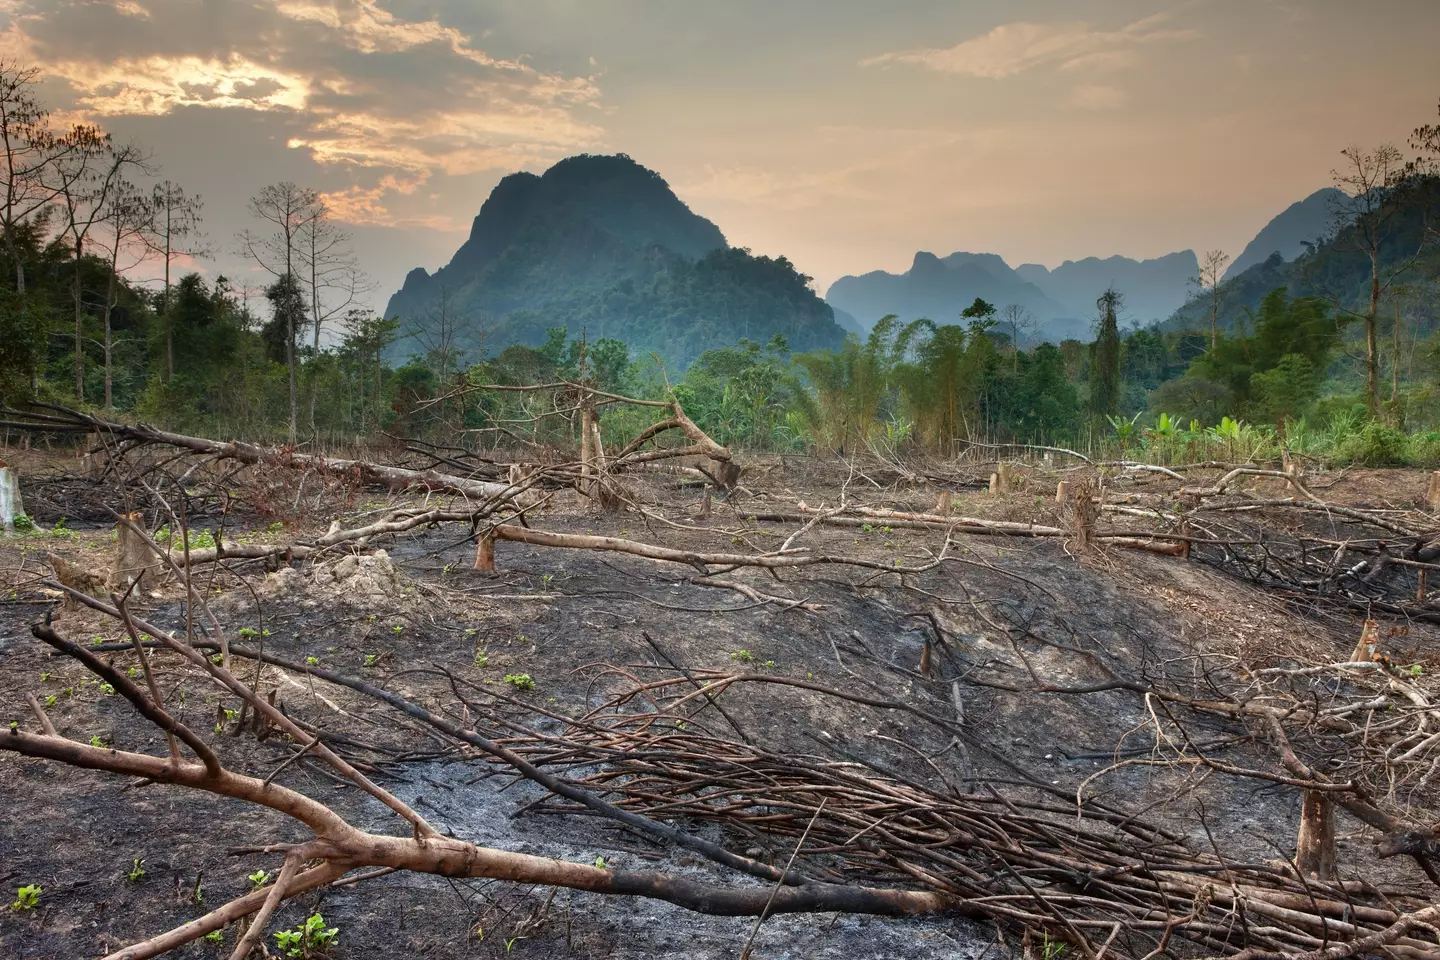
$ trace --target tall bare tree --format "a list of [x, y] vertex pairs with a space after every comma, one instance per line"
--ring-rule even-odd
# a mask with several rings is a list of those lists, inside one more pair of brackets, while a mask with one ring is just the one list
[[1191, 280], [1191, 284], [1197, 288], [1197, 296], [1206, 301], [1210, 318], [1212, 351], [1218, 346], [1218, 320], [1224, 297], [1223, 282], [1224, 269], [1230, 260], [1229, 255], [1220, 250], [1212, 250], [1207, 252], [1200, 261], [1198, 275]]
[[[360, 269], [358, 258], [353, 249], [351, 234], [330, 217], [331, 211], [322, 199], [317, 199], [310, 218], [301, 224], [299, 235], [299, 255], [310, 297], [310, 310], [314, 353], [318, 355], [321, 348], [322, 332], [326, 324], [346, 315], [359, 304], [373, 288], [367, 275]], [[315, 430], [317, 392], [312, 375], [310, 387], [309, 419], [311, 432]]]
[[200, 255], [203, 248], [197, 243], [203, 200], [199, 195], [187, 195], [179, 185], [167, 180], [154, 186], [151, 201], [154, 216], [148, 233], [150, 246], [163, 258], [163, 287], [161, 299], [161, 315], [165, 333], [166, 379], [171, 381], [174, 376], [174, 337], [173, 320], [170, 310], [171, 270], [175, 257]]
[[[287, 181], [267, 186], [252, 198], [249, 205], [252, 215], [269, 224], [269, 232], [258, 236], [247, 231], [239, 237], [242, 252], [279, 280], [285, 279], [298, 286], [297, 267], [303, 262], [300, 253], [301, 241], [306, 225], [316, 218], [321, 203], [317, 191]], [[289, 384], [289, 413], [288, 434], [291, 444], [295, 442], [297, 434], [297, 392], [295, 346], [299, 332], [295, 326], [295, 312], [289, 310], [285, 312], [286, 326], [286, 360]]]
[[56, 164], [60, 186], [59, 204], [64, 216], [61, 233], [71, 248], [73, 273], [72, 289], [74, 332], [74, 355], [75, 399], [81, 402], [85, 400], [84, 263], [88, 241], [96, 227], [108, 219], [110, 204], [125, 182], [126, 173], [133, 169], [145, 169], [146, 158], [137, 146], [131, 144], [114, 146], [107, 135], [98, 135], [87, 148], [70, 152]]
[[73, 183], [88, 174], [89, 165], [71, 161], [97, 152], [108, 138], [95, 126], [77, 125], [62, 133], [51, 128], [49, 111], [42, 106], [34, 92], [40, 76], [37, 68], [25, 67], [12, 60], [0, 59], [0, 238], [13, 262], [17, 293], [24, 294], [26, 287], [25, 263], [17, 237], [24, 224], [56, 202]]
[[[1326, 293], [1340, 312], [1363, 321], [1365, 344], [1366, 400], [1372, 414], [1380, 412], [1378, 327], [1381, 299], [1412, 269], [1426, 249], [1428, 235], [1422, 232], [1416, 239], [1406, 239], [1404, 217], [1412, 198], [1407, 183], [1410, 172], [1400, 151], [1390, 143], [1368, 150], [1353, 145], [1342, 151], [1343, 165], [1332, 173], [1333, 182], [1342, 193], [1331, 202], [1333, 248], [1363, 255], [1369, 266], [1368, 291], [1358, 308], [1345, 290], [1330, 290]], [[1395, 249], [1395, 243], [1405, 242], [1404, 249]]]
[[108, 411], [113, 405], [113, 346], [112, 318], [118, 302], [121, 276], [154, 255], [149, 241], [155, 213], [151, 198], [127, 181], [122, 181], [115, 190], [104, 212], [105, 250], [107, 265], [107, 287], [103, 307], [104, 406]]
[[1018, 360], [1022, 342], [1036, 327], [1036, 318], [1029, 310], [1018, 304], [1011, 303], [1006, 305], [1000, 312], [1000, 319], [1001, 325], [1010, 329], [1012, 343], [1013, 369], [1018, 371]]

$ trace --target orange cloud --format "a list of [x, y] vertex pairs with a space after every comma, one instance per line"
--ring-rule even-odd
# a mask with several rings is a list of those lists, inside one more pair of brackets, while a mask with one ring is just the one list
[[1044, 23], [1021, 21], [999, 25], [987, 33], [947, 48], [932, 48], [886, 53], [861, 61], [862, 67], [906, 62], [939, 71], [990, 79], [1002, 79], [1043, 65], [1057, 64], [1065, 68], [1126, 65], [1134, 58], [1132, 48], [1137, 45], [1194, 38], [1200, 35], [1195, 30], [1165, 29], [1160, 25], [1169, 18], [1167, 14], [1157, 14], [1134, 22], [1116, 31], [1097, 30], [1085, 22]]

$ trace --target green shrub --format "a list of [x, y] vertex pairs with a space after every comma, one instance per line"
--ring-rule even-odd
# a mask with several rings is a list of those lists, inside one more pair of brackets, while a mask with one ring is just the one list
[[1372, 466], [1403, 465], [1407, 460], [1409, 442], [1404, 433], [1379, 421], [1370, 420], [1357, 431], [1338, 439], [1336, 454], [1339, 459], [1360, 465]]
[[1408, 461], [1412, 466], [1427, 468], [1435, 468], [1440, 467], [1440, 432], [1428, 431], [1412, 435], [1409, 439]]

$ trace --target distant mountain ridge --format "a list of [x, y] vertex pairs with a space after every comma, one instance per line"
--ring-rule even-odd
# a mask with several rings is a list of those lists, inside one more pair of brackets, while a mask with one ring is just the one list
[[709, 348], [730, 345], [742, 337], [763, 341], [780, 332], [797, 351], [838, 344], [844, 335], [831, 310], [785, 258], [756, 257], [728, 246], [719, 227], [688, 209], [658, 174], [621, 154], [610, 156], [583, 155], [560, 161], [541, 175], [521, 172], [504, 177], [484, 202], [467, 239], [444, 267], [431, 274], [420, 267], [410, 271], [387, 305], [386, 316], [398, 316], [412, 336], [394, 347], [396, 357], [427, 352], [456, 321], [483, 330], [484, 346], [491, 349], [512, 343], [543, 344], [547, 328], [564, 326], [574, 335], [623, 339], [637, 353], [653, 351], [682, 366]]
[[957, 252], [942, 259], [924, 250], [916, 254], [909, 270], [902, 275], [879, 271], [839, 278], [827, 291], [826, 300], [836, 311], [851, 315], [868, 330], [881, 317], [892, 313], [907, 321], [924, 316], [941, 323], [958, 322], [959, 313], [978, 296], [1000, 308], [1014, 303], [1030, 311], [1038, 323], [1038, 337], [1054, 340], [1087, 336], [1097, 297], [1112, 284], [1125, 295], [1128, 316], [1147, 323], [1168, 317], [1186, 301], [1189, 282], [1199, 271], [1194, 251], [1187, 250], [1140, 262], [1123, 256], [1067, 261], [1052, 271], [1034, 263], [1012, 268], [997, 254]]
[[1333, 225], [1335, 201], [1345, 196], [1337, 189], [1332, 187], [1319, 189], [1304, 199], [1293, 204], [1270, 220], [1234, 260], [1224, 274], [1224, 280], [1230, 280], [1249, 269], [1266, 261], [1275, 253], [1280, 253], [1282, 261], [1293, 261], [1312, 248], [1330, 231]]
[[1137, 260], [1117, 255], [1106, 258], [1090, 257], [1080, 260], [1067, 260], [1051, 271], [1039, 264], [1024, 264], [1015, 269], [1018, 274], [1033, 283], [1070, 311], [1084, 317], [1093, 316], [1098, 297], [1112, 287], [1124, 295], [1126, 313], [1129, 317], [1144, 323], [1166, 318], [1187, 301], [1193, 280], [1199, 273], [1199, 264], [1194, 251], [1187, 249], [1151, 259]]
[[[1218, 324], [1225, 333], [1247, 328], [1265, 296], [1282, 287], [1291, 297], [1316, 296], [1329, 303], [1339, 316], [1357, 316], [1368, 305], [1371, 264], [1353, 224], [1337, 228], [1334, 205], [1338, 192], [1328, 188], [1310, 195], [1270, 221], [1237, 261], [1244, 269], [1227, 271], [1223, 284]], [[1440, 177], [1425, 177], [1404, 188], [1408, 195], [1399, 212], [1387, 223], [1379, 249], [1380, 274], [1401, 284], [1433, 277], [1436, 244], [1430, 226], [1440, 218]], [[1168, 330], [1209, 330], [1209, 317], [1204, 300], [1187, 303], [1162, 324]], [[1268, 251], [1261, 260], [1254, 260], [1259, 251]]]

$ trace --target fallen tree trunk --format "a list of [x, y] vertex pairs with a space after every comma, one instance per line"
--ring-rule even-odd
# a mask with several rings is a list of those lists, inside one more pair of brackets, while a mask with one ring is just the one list
[[[85, 413], [53, 405], [41, 404], [62, 414], [75, 425], [122, 440], [143, 444], [162, 444], [223, 460], [232, 460], [249, 465], [272, 464], [313, 471], [367, 483], [380, 484], [396, 489], [423, 489], [496, 504], [517, 499], [523, 490], [512, 485], [464, 478], [431, 470], [414, 470], [361, 460], [336, 459], [269, 448], [241, 441], [221, 441], [169, 432], [145, 424], [129, 425], [105, 420]], [[35, 425], [37, 429], [50, 429], [48, 422]]]

